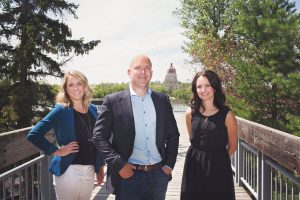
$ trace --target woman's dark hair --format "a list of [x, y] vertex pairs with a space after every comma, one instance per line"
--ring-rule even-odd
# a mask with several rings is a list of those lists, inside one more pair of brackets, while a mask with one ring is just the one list
[[226, 98], [225, 95], [222, 90], [222, 88], [221, 81], [219, 77], [214, 71], [208, 70], [203, 70], [205, 71], [198, 72], [194, 77], [192, 83], [192, 90], [193, 96], [191, 102], [192, 112], [195, 113], [199, 112], [200, 108], [201, 108], [205, 109], [202, 103], [202, 101], [199, 97], [197, 93], [197, 87], [196, 82], [197, 84], [197, 79], [201, 76], [205, 76], [208, 80], [211, 86], [214, 90], [214, 99], [213, 104], [219, 109], [221, 109], [228, 106], [225, 105]]

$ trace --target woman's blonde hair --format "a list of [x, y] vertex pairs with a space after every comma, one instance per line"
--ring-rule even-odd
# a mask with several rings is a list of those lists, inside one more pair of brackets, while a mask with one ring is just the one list
[[85, 75], [82, 73], [76, 70], [71, 70], [65, 73], [60, 86], [59, 92], [56, 97], [56, 103], [61, 104], [66, 107], [69, 106], [73, 106], [73, 103], [67, 92], [66, 87], [67, 89], [67, 81], [70, 76], [72, 76], [80, 80], [81, 83], [83, 84], [84, 88], [83, 104], [87, 107], [88, 107], [90, 103], [92, 98], [93, 92], [92, 88], [90, 87], [87, 79]]

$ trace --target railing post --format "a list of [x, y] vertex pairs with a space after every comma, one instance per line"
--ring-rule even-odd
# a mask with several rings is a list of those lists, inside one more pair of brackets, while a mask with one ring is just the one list
[[[40, 169], [40, 186], [41, 196], [41, 200], [51, 200], [50, 195], [51, 192], [50, 192], [52, 185], [52, 183], [50, 183], [50, 178], [48, 170], [49, 160], [48, 156], [46, 156], [41, 160]], [[41, 151], [41, 155], [44, 155], [43, 151], [42, 153]]]
[[258, 152], [257, 156], [258, 162], [258, 169], [257, 173], [258, 172], [256, 177], [257, 181], [257, 200], [263, 200], [262, 195], [263, 185], [262, 181], [262, 177], [263, 171], [262, 173], [263, 165], [263, 158], [262, 160], [263, 153], [259, 151]]
[[[53, 175], [49, 173], [48, 174], [50, 186], [49, 189], [49, 198], [50, 200], [55, 199], [56, 199], [55, 190], [54, 191], [53, 180]], [[50, 157], [48, 160], [49, 163], [50, 159]]]
[[238, 173], [239, 175], [238, 166], [239, 161], [238, 163], [238, 157], [239, 145], [237, 145], [237, 148], [233, 156], [234, 160], [235, 174], [235, 182], [238, 182]]
[[239, 175], [236, 174], [238, 174], [238, 170], [237, 169], [238, 163], [237, 158], [238, 160], [238, 156], [237, 149], [233, 155], [232, 154], [231, 161], [233, 168], [234, 166], [234, 171], [235, 183], [237, 179], [235, 178]]
[[236, 168], [237, 173], [236, 171], [237, 176], [236, 177], [236, 181], [240, 187], [242, 185], [241, 178], [243, 175], [243, 158], [244, 160], [243, 155], [243, 146], [241, 145], [241, 141], [242, 140], [238, 139], [238, 143], [237, 158], [237, 162], [238, 164]]
[[262, 152], [261, 159], [261, 186], [258, 188], [261, 188], [261, 194], [258, 195], [259, 199], [257, 200], [271, 199], [271, 167], [267, 164], [266, 160], [267, 158]]

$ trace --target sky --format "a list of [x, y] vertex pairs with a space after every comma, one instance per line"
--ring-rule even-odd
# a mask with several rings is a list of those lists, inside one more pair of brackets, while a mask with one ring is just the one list
[[[193, 74], [191, 66], [184, 61], [189, 59], [187, 54], [183, 53], [182, 47], [186, 39], [183, 35], [183, 30], [180, 25], [180, 19], [172, 13], [180, 6], [180, 0], [107, 0], [103, 1], [95, 0], [72, 0], [75, 3], [80, 5], [76, 12], [78, 19], [74, 19], [70, 16], [66, 16], [66, 22], [72, 30], [73, 38], [76, 39], [83, 37], [86, 42], [92, 40], [101, 40], [101, 43], [93, 50], [82, 56], [76, 56], [63, 67], [64, 71], [75, 69], [84, 73], [91, 84], [95, 84], [111, 82], [129, 82], [127, 72], [131, 59], [136, 55], [141, 54], [145, 54], [149, 56], [153, 65], [153, 74], [152, 81], [161, 81], [162, 83], [171, 62], [176, 69], [178, 80], [182, 82], [190, 82], [192, 78]], [[61, 79], [49, 79], [48, 82], [58, 84]], [[296, 0], [296, 4], [297, 10], [300, 10], [300, 0]]]
[[[179, 1], [175, 0], [125, 0], [111, 0], [107, 1], [91, 0], [74, 0], [79, 6], [76, 13], [79, 19], [66, 18], [66, 22], [72, 30], [73, 38], [76, 39], [83, 37], [86, 41], [101, 39], [101, 43], [87, 55], [79, 56], [75, 57], [63, 67], [64, 71], [75, 69], [84, 73], [91, 84], [96, 84], [106, 82], [129, 82], [127, 72], [131, 59], [138, 54], [145, 54], [149, 56], [152, 62], [153, 68], [153, 74], [152, 81], [163, 81], [171, 62], [177, 71], [178, 80], [185, 83], [191, 79], [192, 73], [185, 62], [189, 55], [183, 53], [182, 48], [183, 42], [185, 38], [182, 34], [183, 31], [180, 26], [179, 18], [172, 13], [179, 5]], [[59, 79], [49, 79], [53, 83], [59, 83]]]

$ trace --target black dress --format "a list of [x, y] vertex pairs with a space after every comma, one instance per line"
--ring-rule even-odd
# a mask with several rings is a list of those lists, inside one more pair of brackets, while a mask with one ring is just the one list
[[192, 114], [192, 130], [191, 145], [188, 150], [186, 157], [182, 180], [181, 193], [181, 200], [235, 200], [233, 177], [229, 155], [226, 149], [228, 143], [227, 130], [225, 123], [225, 119], [229, 109], [225, 108], [220, 110], [215, 114], [211, 116], [204, 116], [200, 113]]

